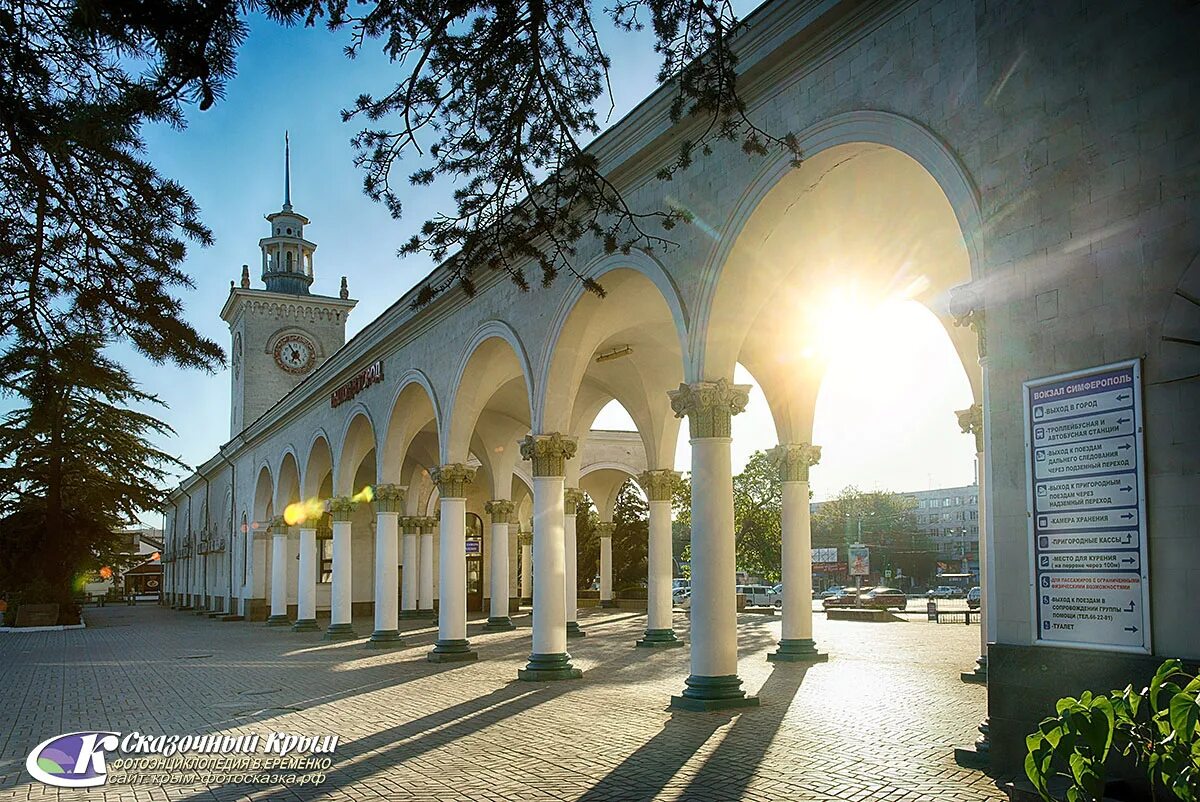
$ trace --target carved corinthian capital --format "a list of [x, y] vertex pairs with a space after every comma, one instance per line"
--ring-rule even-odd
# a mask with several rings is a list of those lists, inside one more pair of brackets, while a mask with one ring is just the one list
[[966, 409], [955, 411], [962, 432], [975, 435], [976, 451], [981, 453], [984, 449], [984, 436], [982, 406], [977, 403]]
[[328, 503], [328, 510], [332, 521], [349, 521], [357, 504], [350, 497], [336, 497], [330, 499]]
[[565, 475], [565, 461], [574, 457], [577, 449], [576, 440], [556, 432], [542, 435], [528, 435], [521, 443], [520, 449], [522, 458], [532, 461], [533, 477], [553, 477]]
[[485, 510], [491, 517], [493, 524], [504, 523], [512, 523], [512, 518], [516, 508], [515, 502], [509, 500], [492, 500], [485, 503]]
[[978, 340], [978, 351], [981, 359], [987, 356], [986, 339], [986, 318], [982, 294], [973, 285], [964, 285], [950, 289], [949, 311], [957, 327], [968, 327], [976, 333]]
[[807, 482], [809, 478], [809, 468], [818, 463], [821, 455], [821, 448], [808, 443], [800, 444], [782, 444], [769, 450], [766, 455], [775, 464], [779, 471], [780, 481], [785, 482], [802, 481]]
[[731, 417], [743, 411], [748, 403], [750, 386], [733, 384], [723, 379], [715, 381], [705, 381], [688, 384], [681, 384], [677, 390], [668, 392], [675, 415], [680, 418], [688, 416], [690, 438], [729, 437], [731, 433]]
[[431, 478], [436, 485], [442, 498], [466, 498], [466, 486], [473, 481], [476, 470], [461, 463], [454, 463], [441, 466], [431, 471]]
[[373, 499], [376, 512], [400, 512], [404, 506], [407, 487], [391, 484], [383, 484], [376, 486]]
[[564, 488], [564, 510], [566, 515], [575, 515], [584, 501], [584, 492], [577, 488]]
[[672, 470], [661, 470], [645, 471], [639, 475], [638, 480], [649, 501], [670, 501], [673, 493], [681, 481], [680, 474]]
[[[269, 526], [272, 536], [287, 536], [289, 527], [283, 515], [273, 517], [270, 521]], [[201, 541], [207, 539], [207, 532], [202, 532], [200, 537]]]

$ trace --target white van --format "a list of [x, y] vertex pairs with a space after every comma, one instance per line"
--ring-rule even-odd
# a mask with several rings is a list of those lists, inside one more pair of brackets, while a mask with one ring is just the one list
[[739, 585], [735, 588], [737, 593], [745, 596], [746, 602], [746, 606], [757, 607], [763, 607], [774, 606], [775, 602], [777, 598], [782, 599], [781, 595], [776, 593], [772, 586], [758, 585]]

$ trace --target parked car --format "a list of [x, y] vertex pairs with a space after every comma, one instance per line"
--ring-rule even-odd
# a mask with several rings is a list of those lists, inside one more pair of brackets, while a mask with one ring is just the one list
[[737, 585], [736, 592], [745, 596], [747, 606], [762, 607], [774, 605], [776, 598], [780, 599], [780, 606], [782, 597], [774, 592], [773, 587], [762, 585]]
[[979, 586], [975, 586], [968, 591], [966, 598], [967, 604], [969, 609], [979, 609], [981, 602], [981, 589]]
[[962, 599], [966, 594], [962, 588], [953, 586], [939, 586], [929, 591], [925, 594], [930, 598], [941, 599]]
[[683, 588], [674, 592], [672, 596], [672, 602], [673, 606], [686, 610], [690, 610], [691, 602], [691, 590], [687, 588]]
[[824, 599], [839, 595], [845, 589], [841, 586], [831, 586], [820, 593], [818, 598]]
[[855, 589], [847, 589], [837, 596], [826, 599], [823, 603], [824, 609], [857, 607], [875, 609], [892, 609], [905, 610], [907, 605], [907, 596], [896, 588], [882, 587], [863, 588], [861, 602]]

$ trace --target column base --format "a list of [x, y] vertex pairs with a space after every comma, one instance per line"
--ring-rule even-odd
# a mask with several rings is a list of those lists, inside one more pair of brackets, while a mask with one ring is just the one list
[[569, 638], [578, 638], [586, 636], [586, 632], [580, 628], [577, 621], [568, 621], [566, 624], [566, 636]]
[[290, 626], [293, 622], [285, 615], [271, 615], [266, 620], [265, 625], [270, 627], [283, 626]]
[[618, 604], [615, 600], [611, 599], [602, 599], [600, 602], [600, 608], [617, 608]]
[[292, 630], [297, 632], [314, 631], [319, 631], [319, 627], [315, 618], [313, 619], [300, 619], [295, 621], [292, 625]]
[[977, 658], [975, 670], [961, 672], [960, 679], [964, 682], [979, 684], [987, 684], [988, 678], [988, 663], [986, 655]]
[[339, 623], [335, 624], [331, 623], [327, 628], [323, 637], [324, 641], [340, 641], [356, 639], [358, 635], [353, 629], [351, 623]]
[[400, 636], [398, 630], [375, 630], [364, 644], [364, 648], [375, 649], [403, 648], [405, 644], [403, 640]]
[[415, 618], [424, 619], [430, 619], [437, 620], [437, 614], [435, 610], [427, 608], [421, 608], [416, 611], [417, 613]]
[[988, 768], [990, 763], [990, 720], [986, 717], [977, 728], [981, 735], [971, 746], [961, 747], [955, 747], [954, 753], [956, 762], [960, 765], [971, 768], [984, 769]]
[[684, 643], [678, 639], [672, 629], [647, 629], [644, 633], [644, 637], [636, 642], [636, 647], [651, 648], [676, 648], [683, 647]]
[[490, 632], [509, 631], [517, 629], [508, 616], [501, 617], [489, 617], [489, 618], [483, 630]]
[[532, 597], [522, 597], [519, 601], [520, 606], [524, 606], [527, 607], [532, 605]]
[[518, 678], [523, 681], [537, 682], [576, 679], [581, 678], [583, 673], [580, 669], [574, 668], [570, 662], [570, 654], [565, 653], [531, 654], [526, 668], [518, 670]]
[[669, 705], [672, 709], [703, 712], [726, 709], [754, 707], [760, 706], [758, 697], [746, 696], [744, 691], [740, 689], [741, 681], [735, 674], [715, 677], [692, 675], [685, 680], [686, 689], [678, 696], [672, 696]]
[[407, 620], [424, 619], [429, 617], [428, 612], [414, 609], [407, 610], [401, 610], [399, 613], [399, 618], [403, 620]]
[[817, 651], [813, 639], [781, 639], [778, 644], [778, 650], [767, 655], [767, 660], [771, 662], [823, 662], [828, 660], [828, 655]]
[[436, 663], [477, 661], [478, 653], [470, 649], [469, 641], [465, 639], [456, 639], [454, 640], [439, 640], [435, 642], [435, 647], [427, 656], [427, 660]]

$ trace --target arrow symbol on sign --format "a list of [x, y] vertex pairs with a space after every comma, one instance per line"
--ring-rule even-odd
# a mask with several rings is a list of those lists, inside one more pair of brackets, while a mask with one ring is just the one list
[[1127, 492], [1132, 491], [1133, 488], [1130, 486], [1124, 486], [1126, 487], [1121, 487], [1120, 490]]
[[1122, 424], [1128, 422], [1132, 419], [1122, 418], [1118, 418], [1117, 422], [1118, 424]]
[[1122, 514], [1120, 517], [1127, 519], [1132, 519], [1134, 516], [1134, 514], [1130, 512], [1128, 513]]
[[1117, 400], [1126, 400], [1130, 397], [1129, 396], [1128, 394], [1122, 394], [1117, 396]]
[[1131, 540], [1132, 536], [1131, 534], [1127, 533], [1124, 540], [1124, 544], [1129, 545], [1127, 544], [1131, 544]]
[[1125, 563], [1132, 564], [1136, 562], [1135, 558], [1130, 557], [1126, 557], [1121, 560], [1122, 563]]
[[1123, 611], [1128, 612], [1133, 612], [1135, 607], [1135, 604], [1133, 600], [1131, 600], [1128, 607]]
[[1126, 443], [1118, 447], [1121, 450], [1127, 450], [1132, 448], [1132, 446], [1131, 445]]
[[1135, 626], [1128, 626], [1124, 628], [1125, 631], [1132, 632], [1136, 633], [1139, 629]]

